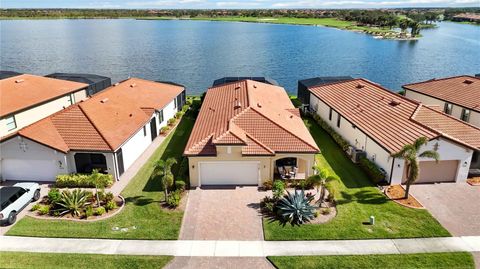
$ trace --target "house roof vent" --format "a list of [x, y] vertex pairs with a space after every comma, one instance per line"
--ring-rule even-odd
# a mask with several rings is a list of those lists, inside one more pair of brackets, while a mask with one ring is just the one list
[[134, 87], [136, 87], [136, 83], [133, 83], [129, 86], [133, 88]]
[[360, 83], [358, 84], [357, 84], [356, 88], [359, 89], [361, 89], [365, 87], [366, 86]]
[[235, 89], [235, 90], [239, 90], [241, 87], [240, 86], [236, 86]]
[[395, 100], [391, 100], [389, 103], [389, 105], [394, 107], [402, 103], [400, 103], [400, 102]]
[[463, 81], [463, 83], [469, 85], [475, 83], [471, 80], [467, 79]]
[[101, 103], [105, 103], [109, 101], [109, 98], [105, 98], [100, 101]]
[[16, 82], [14, 83], [21, 83], [25, 81], [24, 79], [19, 79], [14, 81]]
[[118, 86], [120, 84], [118, 82], [113, 85], [114, 86]]
[[257, 107], [261, 108], [262, 106], [262, 104], [261, 103], [257, 103]]
[[257, 85], [255, 84], [254, 83], [253, 88], [257, 88]]

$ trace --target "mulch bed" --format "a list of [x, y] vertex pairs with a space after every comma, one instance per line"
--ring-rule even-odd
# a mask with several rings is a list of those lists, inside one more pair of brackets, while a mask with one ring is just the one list
[[[68, 213], [64, 215], [60, 216], [45, 215], [41, 215], [36, 211], [30, 211], [26, 214], [28, 215], [35, 218], [39, 219], [60, 220], [65, 220], [82, 221], [80, 222], [87, 221], [93, 221], [106, 219], [116, 214], [119, 210], [123, 209], [124, 205], [124, 201], [120, 196], [119, 198], [118, 196], [114, 198], [115, 203], [117, 204], [117, 208], [114, 209], [107, 212], [106, 212], [100, 216], [95, 215], [91, 216], [86, 219], [84, 215], [82, 214], [79, 216], [72, 216], [72, 215]], [[41, 202], [39, 204], [43, 205], [47, 204], [45, 202], [44, 203], [45, 199], [44, 197]], [[96, 204], [91, 204], [94, 205]]]
[[474, 177], [467, 180], [468, 185], [469, 183], [472, 186], [480, 186], [480, 177]]
[[400, 185], [393, 185], [388, 187], [385, 191], [386, 196], [395, 202], [401, 205], [412, 208], [416, 208], [419, 209], [424, 208], [421, 204], [421, 203], [416, 200], [415, 197], [410, 194], [408, 198], [406, 199], [404, 198], [405, 194], [405, 189]]

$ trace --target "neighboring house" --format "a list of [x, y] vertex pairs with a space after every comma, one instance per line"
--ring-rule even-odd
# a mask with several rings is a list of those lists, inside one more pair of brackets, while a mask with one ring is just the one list
[[463, 22], [473, 22], [480, 23], [480, 14], [470, 13], [460, 13], [462, 14], [455, 15], [452, 19], [452, 21]]
[[304, 104], [308, 105], [310, 102], [310, 91], [307, 89], [313, 86], [320, 86], [320, 85], [349, 80], [354, 79], [350, 76], [335, 76], [333, 77], [316, 77], [307, 79], [299, 80], [298, 83], [298, 87], [297, 96], [300, 101]]
[[87, 93], [90, 96], [107, 88], [111, 86], [111, 79], [108, 77], [92, 74], [65, 73], [55, 73], [44, 76], [47, 77], [54, 78], [64, 80], [79, 82], [88, 84]]
[[87, 98], [87, 84], [49, 78], [26, 74], [15, 75], [0, 80], [0, 138], [15, 133], [20, 129], [75, 103], [79, 102]]
[[2, 157], [1, 162], [2, 176], [4, 180], [20, 180], [53, 181], [58, 174], [77, 173], [89, 173], [94, 169], [98, 169], [105, 173], [112, 174], [117, 180], [144, 151], [159, 133], [159, 129], [167, 124], [168, 119], [174, 117], [175, 113], [181, 109], [185, 102], [185, 90], [183, 86], [160, 83], [135, 78], [131, 78], [115, 85], [96, 94], [84, 101], [70, 106], [58, 112], [22, 129], [14, 136], [8, 138], [2, 142], [1, 147]]
[[480, 128], [480, 78], [471, 76], [459, 76], [447, 78], [436, 79], [404, 85], [405, 95], [407, 97], [428, 105], [434, 105], [439, 106], [442, 111], [457, 118], [474, 125]]
[[413, 143], [418, 137], [426, 137], [430, 140], [423, 150], [429, 149], [436, 150], [439, 154], [441, 160], [437, 163], [430, 159], [420, 159], [420, 173], [417, 183], [445, 182], [462, 182], [466, 180], [470, 169], [480, 168], [479, 158], [480, 142], [480, 129], [456, 119], [437, 110], [401, 96], [386, 89], [377, 84], [364, 79], [353, 79], [353, 80], [310, 87], [310, 110], [318, 115], [355, 148], [366, 152], [366, 156], [386, 171], [387, 181], [391, 184], [398, 184], [405, 181], [405, 163], [403, 159], [390, 157], [394, 153], [400, 151], [404, 145]]
[[263, 77], [224, 77], [214, 81], [212, 87], [213, 87], [228, 83], [237, 82], [243, 80], [251, 80], [263, 83], [271, 84], [272, 85], [279, 86], [278, 82], [272, 79], [273, 78]]
[[210, 88], [207, 92], [184, 153], [189, 158], [190, 186], [219, 185], [256, 185], [261, 186], [265, 180], [273, 179], [279, 171], [279, 167], [284, 172], [296, 172], [291, 176], [297, 179], [306, 178], [313, 173], [312, 168], [315, 162], [314, 154], [319, 152], [317, 145], [305, 126], [301, 118], [299, 109], [294, 107], [284, 89], [280, 87], [251, 80], [243, 80]]

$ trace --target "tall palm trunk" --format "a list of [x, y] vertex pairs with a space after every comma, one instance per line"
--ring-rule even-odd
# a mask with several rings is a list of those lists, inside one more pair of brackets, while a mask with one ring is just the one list
[[409, 192], [412, 179], [411, 178], [410, 171], [411, 165], [409, 164], [407, 164], [407, 168], [406, 173], [407, 176], [406, 187], [404, 199], [408, 199], [409, 195]]

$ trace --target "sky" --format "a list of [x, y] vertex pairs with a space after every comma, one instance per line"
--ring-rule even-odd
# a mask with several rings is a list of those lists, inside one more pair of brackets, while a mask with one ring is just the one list
[[328, 0], [239, 0], [169, 0], [112, 0], [108, 1], [90, 0], [0, 0], [0, 8], [110, 8], [133, 9], [237, 9], [257, 9], [272, 8], [276, 9], [289, 8], [317, 8], [321, 9], [332, 8], [382, 8], [405, 7], [480, 7], [480, 0], [408, 0], [404, 1], [396, 0], [342, 0], [338, 1]]

